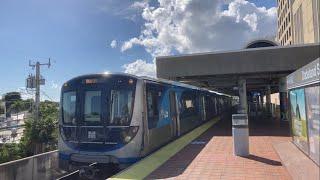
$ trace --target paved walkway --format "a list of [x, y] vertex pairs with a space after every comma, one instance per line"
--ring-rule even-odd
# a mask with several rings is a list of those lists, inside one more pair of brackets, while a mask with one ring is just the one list
[[262, 121], [256, 120], [257, 123], [250, 121], [250, 156], [245, 158], [239, 157], [233, 155], [233, 149], [231, 131], [231, 116], [224, 119], [226, 120], [220, 122], [212, 127], [194, 141], [187, 146], [150, 174], [147, 179], [225, 179], [292, 179], [282, 164], [280, 159], [273, 146], [276, 144], [290, 141], [288, 126], [282, 127], [276, 123], [266, 123]]

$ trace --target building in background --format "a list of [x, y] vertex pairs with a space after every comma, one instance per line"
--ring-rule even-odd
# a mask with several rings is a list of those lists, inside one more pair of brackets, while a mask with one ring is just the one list
[[278, 26], [277, 41], [282, 45], [300, 44], [315, 43], [320, 43], [319, 34], [319, 0], [277, 0], [278, 6], [277, 12], [278, 14], [278, 22], [277, 20]]
[[277, 40], [279, 44], [284, 45], [289, 45], [293, 44], [292, 22], [291, 3], [293, 1], [287, 0], [277, 0], [278, 5], [277, 8], [278, 19], [277, 22], [278, 27], [277, 36]]
[[292, 14], [293, 38], [294, 44], [300, 44], [313, 43], [320, 42], [319, 39], [319, 0], [291, 0], [292, 6], [291, 11], [292, 9]]

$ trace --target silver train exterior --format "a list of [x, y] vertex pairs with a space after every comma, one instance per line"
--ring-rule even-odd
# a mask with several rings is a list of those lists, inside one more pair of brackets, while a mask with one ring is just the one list
[[164, 80], [141, 77], [125, 74], [92, 74], [74, 78], [64, 84], [61, 90], [59, 129], [59, 164], [62, 169], [69, 170], [82, 165], [93, 163], [105, 164], [112, 163], [116, 164], [123, 168], [139, 160], [169, 142], [186, 133], [207, 121], [217, 116], [227, 109], [231, 107], [231, 98], [228, 96], [196, 87], [176, 82]]

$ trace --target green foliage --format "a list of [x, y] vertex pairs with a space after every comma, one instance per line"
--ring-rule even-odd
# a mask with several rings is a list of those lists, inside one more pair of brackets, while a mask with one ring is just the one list
[[[0, 163], [1, 163], [21, 158], [48, 151], [53, 150], [57, 148], [58, 130], [58, 103], [49, 101], [45, 101], [40, 103], [40, 115], [39, 120], [35, 120], [32, 115], [32, 117], [25, 121], [25, 128], [23, 136], [21, 139], [19, 144], [6, 144], [1, 147], [0, 152]], [[21, 103], [17, 101], [16, 105], [14, 105], [17, 109], [21, 107]]]
[[25, 155], [23, 151], [22, 152], [19, 144], [10, 143], [12, 144], [4, 144], [0, 149], [0, 163], [2, 163], [18, 159], [23, 158]]
[[25, 122], [25, 128], [23, 140], [22, 140], [26, 147], [27, 154], [34, 153], [32, 154], [37, 154], [45, 151], [50, 150], [56, 149], [57, 145], [58, 129], [58, 104], [54, 102], [47, 101], [41, 102], [40, 107], [40, 116], [39, 120], [35, 120], [33, 117], [29, 119]]
[[[21, 96], [19, 92], [10, 92], [4, 95], [4, 97], [5, 105], [8, 113], [17, 113], [23, 111], [30, 111], [33, 104], [34, 104], [34, 100], [33, 99], [29, 99], [23, 100], [22, 101]], [[1, 113], [1, 108], [0, 111]], [[4, 111], [3, 109], [2, 111]]]
[[10, 93], [6, 93], [4, 96], [4, 99], [6, 103], [6, 105], [5, 105], [7, 110], [11, 109], [12, 104], [16, 101], [20, 101], [21, 99], [21, 94], [18, 92], [8, 92]]
[[[3, 108], [0, 104], [0, 115], [3, 114], [4, 114], [4, 106]], [[1, 104], [1, 100], [0, 102]]]
[[4, 100], [7, 101], [12, 101], [21, 100], [21, 94], [18, 92], [9, 92], [4, 95]]

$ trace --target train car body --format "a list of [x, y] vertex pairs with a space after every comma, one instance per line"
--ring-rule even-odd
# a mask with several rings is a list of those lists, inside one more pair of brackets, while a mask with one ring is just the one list
[[94, 163], [106, 164], [111, 163], [118, 164], [121, 168], [129, 165], [139, 160], [169, 142], [197, 127], [203, 123], [217, 116], [227, 109], [231, 106], [231, 98], [221, 94], [180, 83], [170, 81], [147, 78], [124, 74], [94, 74], [77, 77], [65, 83], [61, 90], [59, 129], [59, 165], [62, 169], [70, 170], [75, 167], [87, 164]]

